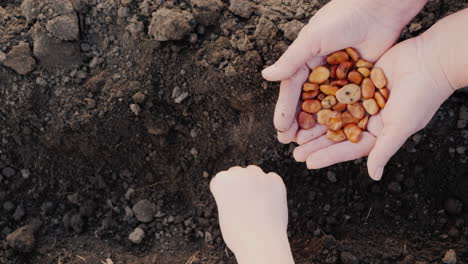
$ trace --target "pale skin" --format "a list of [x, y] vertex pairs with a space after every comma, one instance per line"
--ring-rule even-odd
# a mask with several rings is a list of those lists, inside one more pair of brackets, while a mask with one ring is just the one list
[[[408, 1], [390, 0], [333, 0], [316, 14], [301, 32], [297, 39], [276, 63], [262, 72], [264, 78], [270, 81], [281, 81], [280, 93], [275, 112], [274, 123], [277, 130], [279, 141], [286, 144], [294, 141], [301, 145], [294, 150], [294, 158], [300, 162], [306, 162], [309, 169], [318, 169], [342, 162], [368, 156], [368, 173], [373, 180], [380, 180], [387, 162], [405, 142], [408, 137], [425, 127], [443, 102], [457, 89], [468, 86], [468, 77], [466, 70], [468, 63], [468, 54], [466, 50], [468, 43], [468, 35], [460, 33], [466, 31], [465, 27], [468, 23], [468, 10], [464, 10], [443, 19], [426, 32], [417, 37], [403, 42], [391, 48], [403, 28], [422, 8], [428, 0], [412, 0]], [[323, 63], [324, 55], [347, 47], [355, 47], [364, 58], [371, 61], [377, 61], [376, 66], [382, 68], [387, 75], [390, 97], [384, 110], [369, 119], [368, 132], [364, 133], [361, 141], [356, 144], [349, 142], [334, 143], [325, 137], [326, 127], [319, 125], [309, 130], [299, 130], [296, 118], [301, 87], [306, 80], [311, 69]], [[344, 16], [335, 10], [350, 10]], [[329, 18], [340, 15], [335, 19]]]
[[239, 264], [294, 264], [287, 235], [288, 214], [286, 192], [285, 186], [280, 176], [275, 173], [266, 173], [256, 166], [248, 166], [247, 168], [235, 167], [217, 174], [210, 183], [210, 188], [217, 203], [219, 219], [222, 235], [225, 242], [235, 255]]
[[[309, 169], [317, 169], [341, 162], [368, 156], [368, 168], [371, 179], [380, 180], [386, 164], [408, 137], [426, 126], [440, 106], [455, 90], [468, 85], [468, 76], [465, 72], [468, 65], [468, 53], [464, 51], [468, 45], [468, 36], [463, 33], [468, 22], [468, 9], [463, 10], [440, 21], [421, 36], [400, 43], [389, 50], [403, 28], [427, 1], [423, 0], [400, 1], [396, 0], [334, 0], [315, 15], [293, 44], [277, 63], [263, 72], [264, 77], [271, 81], [282, 80], [274, 121], [280, 142], [287, 143], [295, 141], [301, 145], [294, 150], [295, 160], [306, 162]], [[322, 63], [324, 55], [351, 46], [355, 47], [369, 60], [378, 60], [375, 66], [384, 69], [389, 81], [390, 97], [384, 110], [369, 120], [368, 130], [358, 144], [348, 142], [334, 143], [323, 137], [327, 129], [321, 125], [307, 131], [299, 130], [295, 117], [302, 85], [306, 80], [310, 69]], [[274, 173], [265, 173], [255, 165], [245, 168], [235, 167], [220, 173], [212, 180], [210, 187], [217, 204], [222, 235], [227, 245], [234, 253], [239, 264], [253, 264], [274, 263], [283, 264], [294, 263], [287, 236], [287, 225], [288, 221], [286, 189], [280, 177]], [[349, 14], [327, 21], [326, 17], [333, 17], [335, 10], [355, 10]], [[343, 33], [346, 38], [329, 38], [326, 32]], [[362, 8], [351, 9], [355, 4]]]

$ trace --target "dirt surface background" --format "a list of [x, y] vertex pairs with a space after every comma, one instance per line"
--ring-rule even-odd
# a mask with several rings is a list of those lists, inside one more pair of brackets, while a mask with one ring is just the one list
[[[258, 164], [267, 171], [276, 171], [285, 179], [289, 195], [290, 225], [289, 232], [296, 263], [439, 263], [454, 250], [459, 263], [468, 263], [468, 160], [466, 156], [468, 137], [468, 97], [462, 93], [455, 94], [445, 103], [426, 129], [411, 137], [389, 164], [382, 182], [373, 182], [368, 178], [364, 159], [310, 172], [291, 157], [293, 145], [283, 146], [276, 141], [272, 120], [279, 85], [263, 82], [259, 71], [280, 56], [310, 17], [328, 1], [316, 0], [222, 0], [2, 0], [0, 7], [0, 263], [236, 263], [232, 253], [227, 250], [220, 235], [215, 204], [208, 190], [209, 179], [217, 172], [235, 165]], [[468, 6], [467, 0], [431, 0], [425, 8], [402, 33], [401, 40], [418, 35], [443, 17]]]

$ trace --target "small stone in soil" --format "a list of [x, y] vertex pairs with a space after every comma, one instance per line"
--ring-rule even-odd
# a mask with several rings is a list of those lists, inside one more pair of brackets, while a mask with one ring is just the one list
[[133, 99], [135, 103], [143, 103], [145, 99], [145, 94], [139, 91], [140, 92], [135, 93], [132, 97], [132, 99]]
[[30, 176], [30, 171], [27, 169], [22, 169], [21, 171], [21, 175], [24, 179], [28, 179]]
[[25, 214], [25, 210], [24, 210], [23, 206], [19, 205], [16, 209], [13, 215], [14, 220], [17, 221], [21, 220]]
[[145, 236], [145, 234], [144, 230], [139, 227], [136, 227], [133, 232], [130, 233], [128, 238], [132, 243], [137, 244], [141, 243], [141, 242]]
[[15, 172], [15, 170], [14, 169], [10, 167], [7, 167], [3, 169], [2, 172], [3, 175], [8, 178], [14, 176]]
[[130, 200], [133, 195], [135, 192], [136, 191], [132, 188], [130, 188], [126, 191], [125, 196], [126, 200]]
[[442, 260], [443, 263], [448, 264], [456, 264], [457, 262], [456, 253], [453, 249], [449, 249], [445, 254]]
[[16, 250], [20, 252], [27, 253], [32, 251], [34, 247], [35, 241], [34, 233], [34, 229], [33, 225], [30, 224], [19, 228], [10, 234], [6, 237], [6, 240], [9, 246]]
[[31, 50], [28, 44], [22, 41], [19, 44], [12, 48], [12, 50], [8, 53], [6, 58], [3, 63], [6, 66], [16, 71], [18, 74], [25, 75], [31, 72], [35, 68], [36, 64], [35, 60], [31, 54]]
[[144, 199], [145, 200], [141, 200], [134, 205], [132, 209], [138, 221], [145, 223], [151, 222], [156, 212], [156, 205], [148, 200]]
[[141, 107], [139, 105], [135, 104], [130, 104], [130, 110], [137, 116], [138, 116], [141, 110]]

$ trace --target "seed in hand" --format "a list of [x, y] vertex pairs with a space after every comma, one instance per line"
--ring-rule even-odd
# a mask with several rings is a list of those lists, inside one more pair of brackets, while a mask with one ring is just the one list
[[334, 107], [337, 103], [337, 101], [335, 97], [336, 96], [330, 95], [326, 97], [322, 100], [321, 104], [322, 102], [322, 107], [328, 109]]
[[328, 85], [320, 85], [320, 91], [327, 95], [333, 95], [333, 97], [340, 88], [338, 86]]
[[368, 99], [364, 101], [363, 100], [363, 105], [366, 110], [370, 115], [374, 115], [379, 112], [379, 107], [375, 99], [371, 98], [372, 99]]
[[329, 130], [336, 131], [342, 128], [343, 124], [341, 116], [341, 113], [334, 111], [330, 113], [329, 112], [326, 122], [326, 126], [327, 126]]
[[349, 60], [349, 56], [347, 52], [345, 51], [338, 51], [329, 55], [326, 60], [328, 64], [333, 65], [339, 64], [341, 63]]
[[316, 98], [319, 93], [319, 90], [314, 90], [316, 91], [307, 92], [303, 92], [302, 95], [302, 99], [303, 101], [308, 100], [310, 100]]
[[302, 103], [302, 111], [312, 114], [316, 113], [321, 110], [322, 106], [321, 102], [319, 100], [313, 99], [311, 100], [307, 100]]
[[376, 87], [380, 89], [384, 88], [387, 84], [387, 80], [385, 75], [382, 69], [378, 68], [373, 68], [371, 71], [371, 78]]
[[361, 87], [355, 84], [348, 84], [340, 89], [336, 94], [336, 97], [339, 102], [346, 104], [352, 104], [358, 102], [361, 98]]
[[341, 142], [346, 140], [347, 139], [346, 135], [343, 130], [334, 131], [330, 130], [328, 130], [326, 135], [328, 139], [333, 141], [336, 142]]
[[326, 122], [328, 118], [328, 115], [333, 112], [332, 110], [328, 109], [321, 109], [317, 114], [317, 121], [319, 124], [326, 125]]
[[374, 97], [375, 90], [375, 86], [371, 79], [369, 78], [365, 78], [363, 81], [361, 86], [362, 90], [362, 97], [365, 99], [369, 99]]
[[323, 66], [318, 66], [320, 67], [315, 68], [309, 76], [309, 80], [311, 83], [322, 84], [326, 82], [330, 76], [330, 70], [327, 68]]
[[303, 90], [304, 92], [308, 92], [312, 91], [319, 90], [319, 85], [315, 83], [305, 83], [303, 86]]
[[347, 107], [348, 112], [353, 116], [359, 120], [360, 120], [363, 118], [364, 118], [366, 111], [360, 102], [357, 102], [353, 104], [348, 104]]
[[313, 115], [304, 112], [300, 112], [298, 116], [298, 123], [301, 128], [305, 130], [307, 130], [313, 128], [316, 124], [316, 122], [313, 116]]
[[387, 87], [387, 79], [382, 69], [374, 68], [374, 64], [362, 58], [358, 52], [353, 47], [334, 52], [326, 57], [326, 65], [318, 66], [310, 73], [308, 82], [303, 85], [301, 111], [297, 118], [300, 127], [305, 130], [313, 128], [317, 122], [328, 127], [327, 138], [336, 142], [347, 140], [356, 143], [360, 141], [363, 133], [367, 128], [370, 117], [378, 113], [385, 105], [390, 96], [390, 92]]
[[350, 124], [346, 126], [345, 125], [344, 132], [348, 139], [350, 141], [353, 143], [358, 143], [360, 140], [363, 132], [362, 131], [358, 126], [353, 124]]

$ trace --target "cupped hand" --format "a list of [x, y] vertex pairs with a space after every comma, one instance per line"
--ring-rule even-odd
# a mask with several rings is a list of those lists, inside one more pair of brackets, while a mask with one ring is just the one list
[[235, 167], [217, 174], [209, 185], [217, 204], [221, 230], [224, 240], [229, 248], [234, 252], [239, 263], [293, 263], [287, 235], [288, 214], [286, 192], [286, 188], [280, 176], [275, 173], [266, 173], [256, 166], [248, 166], [247, 168]]
[[[394, 44], [403, 28], [423, 7], [427, 0], [410, 0], [406, 1], [394, 0], [332, 0], [312, 17], [308, 24], [301, 31], [298, 37], [276, 63], [266, 69], [262, 73], [265, 79], [271, 81], [281, 81], [280, 93], [276, 107], [274, 121], [275, 126], [278, 131], [278, 139], [283, 143], [289, 143], [295, 140], [298, 128], [295, 118], [301, 92], [302, 85], [307, 79], [310, 69], [324, 63], [324, 56], [334, 51], [353, 46], [366, 60], [375, 61]], [[304, 138], [311, 137], [305, 134]]]
[[294, 156], [297, 161], [306, 161], [309, 169], [317, 169], [325, 167], [341, 162], [357, 159], [368, 155], [368, 171], [371, 178], [375, 180], [380, 180], [385, 166], [389, 160], [398, 150], [410, 136], [425, 127], [434, 115], [440, 106], [454, 91], [441, 66], [431, 56], [430, 45], [426, 45], [423, 36], [401, 42], [390, 50], [377, 62], [376, 67], [382, 68], [386, 74], [388, 81], [388, 87], [390, 91], [390, 97], [384, 109], [369, 119], [368, 132], [364, 132], [362, 139], [359, 143], [355, 144], [348, 141], [337, 143], [330, 141], [323, 134], [326, 128], [319, 124], [308, 132], [315, 139], [294, 149]]

